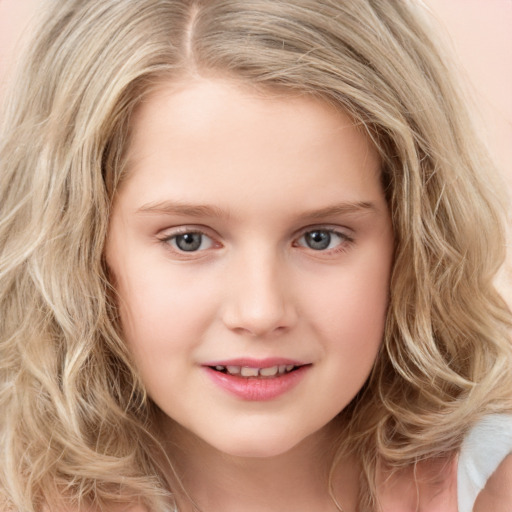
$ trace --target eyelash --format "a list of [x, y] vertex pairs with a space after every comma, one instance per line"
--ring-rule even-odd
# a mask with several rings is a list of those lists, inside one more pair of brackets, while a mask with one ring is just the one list
[[[303, 247], [319, 254], [335, 254], [346, 251], [354, 241], [353, 237], [351, 237], [346, 233], [333, 228], [323, 227], [313, 227], [302, 231], [301, 236], [296, 239], [293, 246]], [[333, 234], [340, 239], [340, 240], [336, 247], [329, 249], [314, 249], [305, 245], [299, 244], [299, 240], [316, 232], [325, 234], [326, 232], [331, 238]], [[329, 237], [329, 242], [332, 240]]]
[[[207, 249], [188, 251], [183, 250], [178, 247], [173, 247], [173, 242], [175, 243], [177, 238], [181, 236], [190, 235], [199, 235], [202, 237], [201, 246], [205, 237], [211, 240], [211, 246], [220, 246], [220, 244], [216, 244], [211, 236], [207, 235], [203, 230], [197, 228], [189, 227], [185, 227], [176, 229], [172, 234], [157, 238], [168, 249], [177, 254], [185, 256], [192, 256], [202, 252]], [[206, 248], [209, 249], [210, 247]]]
[[[346, 251], [354, 242], [354, 239], [346, 233], [333, 228], [319, 226], [317, 227], [313, 226], [302, 230], [300, 236], [294, 238], [293, 247], [300, 247], [318, 254], [331, 255]], [[204, 230], [192, 227], [182, 227], [170, 234], [157, 239], [169, 250], [178, 255], [191, 257], [196, 256], [213, 247], [221, 247], [221, 243], [216, 243], [212, 236], [207, 235]], [[314, 249], [298, 242], [309, 234], [316, 233], [327, 233], [330, 237], [333, 235], [337, 236], [340, 240], [336, 247], [328, 249]], [[172, 245], [176, 243], [177, 238], [185, 235], [201, 235], [201, 246], [205, 237], [211, 241], [209, 247], [187, 251]], [[329, 239], [329, 243], [333, 240]]]

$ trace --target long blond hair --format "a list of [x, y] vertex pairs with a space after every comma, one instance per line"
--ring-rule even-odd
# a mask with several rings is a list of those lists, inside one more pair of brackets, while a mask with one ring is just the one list
[[349, 425], [334, 450], [356, 452], [364, 465], [360, 511], [374, 508], [376, 463], [380, 460], [395, 468], [456, 451], [468, 426], [483, 414], [511, 409], [510, 313], [492, 282], [504, 258], [504, 231], [499, 196], [489, 183], [491, 164], [473, 130], [444, 56], [432, 41], [418, 4], [407, 0], [90, 0], [49, 1], [48, 12], [10, 93], [1, 122], [0, 185], [0, 492], [14, 509], [34, 512], [62, 496], [76, 504], [92, 502], [100, 506], [119, 500], [139, 500], [154, 512], [172, 511], [174, 493], [181, 493], [178, 478], [170, 490], [155, 454], [159, 445], [151, 427], [152, 408], [119, 333], [116, 307], [103, 254], [111, 204], [124, 170], [123, 161], [133, 109], [161, 80], [181, 80], [192, 74], [219, 74], [265, 89], [311, 94], [347, 112], [374, 142], [382, 158], [382, 173], [396, 239], [389, 312], [382, 348], [369, 381], [341, 415]]

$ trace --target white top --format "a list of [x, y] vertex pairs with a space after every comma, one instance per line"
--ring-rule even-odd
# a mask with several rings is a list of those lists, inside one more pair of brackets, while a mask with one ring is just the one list
[[480, 491], [485, 487], [487, 481], [501, 463], [512, 451], [512, 415], [502, 414], [496, 414], [485, 417], [472, 428], [463, 443], [459, 457], [457, 478], [458, 498], [458, 512], [472, 512], [474, 504]]

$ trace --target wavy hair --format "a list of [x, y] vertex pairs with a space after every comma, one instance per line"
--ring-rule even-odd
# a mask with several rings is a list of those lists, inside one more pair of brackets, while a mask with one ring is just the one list
[[355, 451], [363, 464], [361, 511], [374, 508], [376, 469], [379, 460], [396, 469], [456, 451], [468, 426], [486, 413], [511, 410], [511, 374], [510, 313], [494, 286], [494, 278], [505, 257], [503, 200], [489, 182], [492, 165], [474, 131], [451, 74], [449, 60], [430, 38], [429, 22], [417, 1], [359, 0], [52, 0], [9, 94], [1, 120], [0, 181], [0, 494], [15, 511], [40, 512], [47, 503], [54, 511], [61, 496], [74, 505], [91, 503], [101, 507], [119, 501], [139, 501], [155, 512], [173, 511], [175, 497], [184, 492], [177, 477], [171, 485], [164, 480], [158, 438], [152, 428], [152, 408], [120, 334], [116, 305], [103, 255], [111, 204], [125, 171], [123, 155], [130, 136], [130, 117], [136, 105], [164, 80], [184, 80], [193, 75], [219, 75], [266, 90], [313, 95], [348, 113], [372, 139], [381, 156], [383, 180], [392, 217], [396, 243], [388, 317], [381, 350], [367, 384], [341, 414], [349, 425], [333, 452]]

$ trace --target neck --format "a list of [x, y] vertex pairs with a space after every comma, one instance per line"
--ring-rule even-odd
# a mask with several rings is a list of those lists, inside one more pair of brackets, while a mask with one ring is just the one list
[[[329, 490], [329, 477], [333, 456], [333, 448], [336, 436], [334, 426], [328, 425], [287, 452], [271, 457], [237, 457], [220, 452], [181, 427], [172, 424], [167, 430], [167, 439], [171, 439], [169, 452], [185, 489], [194, 502], [196, 507], [187, 500], [181, 500], [180, 512], [208, 512], [221, 510], [225, 512], [275, 512], [285, 510], [300, 512], [315, 510], [335, 512], [340, 510], [331, 496]], [[354, 461], [347, 458], [339, 463], [333, 476], [333, 489], [335, 497], [343, 507], [344, 512], [356, 511], [358, 488], [358, 473]]]

